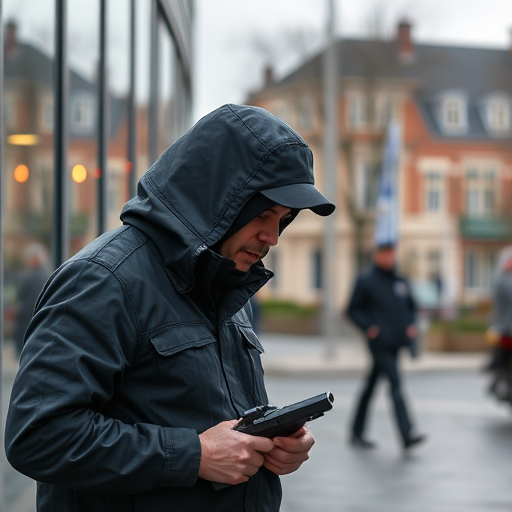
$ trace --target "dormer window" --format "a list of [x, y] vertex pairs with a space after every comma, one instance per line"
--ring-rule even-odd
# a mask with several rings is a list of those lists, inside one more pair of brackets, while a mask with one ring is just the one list
[[94, 109], [95, 105], [94, 97], [90, 94], [85, 92], [79, 92], [72, 101], [71, 114], [72, 129], [75, 133], [86, 134], [92, 133], [94, 127], [95, 115]]
[[447, 133], [458, 134], [464, 134], [467, 130], [467, 102], [466, 95], [461, 92], [452, 92], [444, 94], [440, 98], [438, 108], [438, 113], [440, 121], [440, 125], [442, 130]]
[[487, 130], [488, 131], [494, 134], [507, 133], [510, 129], [510, 110], [511, 106], [509, 97], [504, 94], [494, 94], [484, 99], [484, 100], [481, 104], [481, 111], [482, 119]]

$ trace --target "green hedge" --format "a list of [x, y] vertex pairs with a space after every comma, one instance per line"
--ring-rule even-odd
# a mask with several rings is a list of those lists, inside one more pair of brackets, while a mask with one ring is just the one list
[[318, 307], [313, 305], [301, 305], [289, 300], [266, 299], [261, 302], [261, 310], [262, 316], [269, 318], [283, 317], [290, 318], [300, 318], [311, 317], [317, 314], [318, 310]]
[[445, 320], [434, 320], [430, 327], [433, 332], [454, 332], [477, 333], [485, 333], [488, 327], [488, 320], [471, 312], [466, 312], [457, 318], [449, 321]]

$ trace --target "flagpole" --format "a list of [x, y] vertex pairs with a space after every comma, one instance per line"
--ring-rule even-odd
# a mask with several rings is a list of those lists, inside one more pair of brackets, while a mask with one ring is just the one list
[[[329, 200], [336, 204], [336, 160], [338, 140], [337, 125], [337, 77], [338, 63], [336, 53], [335, 30], [335, 0], [328, 0], [327, 11], [327, 41], [323, 64], [324, 108], [324, 192]], [[325, 357], [332, 357], [335, 351], [336, 321], [337, 317], [335, 307], [335, 291], [336, 281], [335, 277], [336, 249], [336, 215], [334, 212], [324, 220], [323, 261], [322, 260], [323, 318], [322, 328], [325, 341]]]

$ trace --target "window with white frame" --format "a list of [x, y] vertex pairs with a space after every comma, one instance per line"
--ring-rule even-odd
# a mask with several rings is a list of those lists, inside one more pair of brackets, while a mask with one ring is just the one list
[[284, 102], [280, 102], [275, 104], [272, 109], [274, 115], [282, 120], [286, 123], [290, 125], [292, 121], [291, 120], [290, 110], [288, 105]]
[[356, 165], [356, 190], [357, 206], [362, 210], [373, 210], [375, 207], [375, 191], [376, 187], [373, 166], [371, 160], [367, 158], [363, 158], [358, 161]]
[[87, 93], [79, 93], [73, 98], [71, 109], [71, 115], [72, 129], [74, 132], [88, 134], [93, 131], [94, 123], [94, 106], [95, 104], [93, 96]]
[[383, 127], [387, 126], [390, 121], [395, 117], [395, 102], [393, 97], [389, 94], [384, 94], [384, 93], [377, 96], [375, 104], [376, 111], [375, 114], [375, 125], [378, 127]]
[[492, 251], [486, 251], [482, 249], [468, 249], [464, 255], [464, 285], [466, 290], [470, 290], [484, 292], [488, 292], [492, 285], [493, 273], [496, 261], [496, 254]]
[[363, 97], [361, 94], [353, 93], [349, 95], [348, 122], [349, 126], [353, 128], [357, 128], [363, 126], [365, 121], [365, 105]]
[[438, 273], [441, 269], [441, 252], [437, 249], [432, 249], [427, 252], [427, 262], [429, 274]]
[[496, 211], [496, 185], [497, 187], [496, 171], [492, 168], [488, 167], [484, 167], [470, 166], [466, 172], [466, 212], [469, 217], [483, 217], [493, 215]]
[[53, 130], [54, 122], [54, 112], [53, 97], [44, 97], [41, 104], [41, 127], [42, 131], [46, 132], [50, 132]]
[[465, 94], [458, 92], [455, 92], [443, 95], [440, 101], [440, 124], [443, 131], [450, 133], [464, 133], [467, 129], [467, 102]]
[[313, 108], [313, 104], [312, 99], [308, 96], [304, 96], [300, 98], [298, 103], [297, 120], [298, 118], [297, 126], [299, 131], [302, 130], [311, 130], [313, 127], [314, 117]]
[[3, 109], [3, 120], [6, 128], [10, 129], [14, 129], [16, 126], [16, 118], [15, 103], [16, 101], [14, 96], [8, 94], [4, 94], [2, 105]]
[[488, 102], [487, 112], [488, 120], [488, 125], [491, 130], [498, 131], [508, 131], [510, 127], [510, 107], [509, 102], [502, 98], [496, 98]]
[[425, 176], [425, 210], [430, 213], [437, 213], [443, 210], [443, 175], [438, 171], [428, 171]]

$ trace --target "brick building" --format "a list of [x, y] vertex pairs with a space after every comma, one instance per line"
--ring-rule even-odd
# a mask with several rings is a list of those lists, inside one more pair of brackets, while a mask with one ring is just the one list
[[[375, 194], [386, 129], [390, 118], [400, 123], [403, 138], [400, 165], [400, 237], [399, 252], [402, 269], [409, 275], [418, 291], [431, 289], [437, 277], [441, 278], [443, 297], [454, 304], [472, 306], [487, 299], [497, 251], [512, 241], [512, 50], [420, 44], [413, 40], [411, 23], [400, 21], [394, 40], [366, 40], [344, 39], [337, 42], [338, 68], [338, 90], [337, 111], [338, 125], [336, 243], [337, 250], [336, 301], [339, 308], [345, 303], [356, 271], [368, 261], [372, 250], [375, 215]], [[266, 108], [295, 128], [313, 149], [318, 184], [322, 189], [322, 138], [323, 128], [322, 69], [323, 55], [321, 51], [278, 82], [272, 80], [271, 70], [266, 70], [264, 88], [250, 95], [247, 102]], [[286, 232], [267, 265], [278, 271], [278, 279], [268, 292], [271, 296], [313, 303], [321, 301], [322, 221], [304, 211]]]

